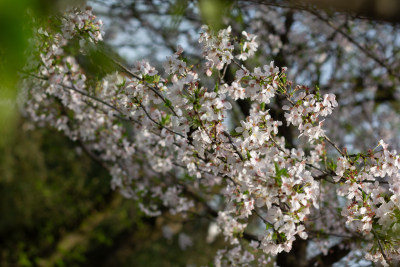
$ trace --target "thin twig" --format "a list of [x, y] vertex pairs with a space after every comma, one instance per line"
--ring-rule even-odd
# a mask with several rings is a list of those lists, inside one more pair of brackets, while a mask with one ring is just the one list
[[376, 239], [378, 243], [378, 245], [383, 257], [387, 264], [390, 264], [390, 262], [387, 257], [385, 253], [379, 238], [376, 232], [372, 227], [371, 230]]
[[[144, 81], [143, 81], [145, 85], [159, 97], [162, 99], [162, 100], [171, 111], [172, 111], [175, 116], [178, 116], [174, 109], [171, 106], [160, 92], [159, 90], [152, 86], [148, 83]], [[119, 62], [113, 59], [110, 59], [125, 72], [135, 78], [139, 80], [143, 80], [136, 74], [135, 74], [132, 72], [126, 67]]]
[[[78, 93], [94, 100], [114, 110], [123, 115], [124, 115], [122, 111], [119, 110], [119, 109], [108, 103], [95, 96], [89, 94], [85, 92], [75, 88], [74, 86], [69, 86], [62, 84], [56, 84], [66, 89], [68, 89], [74, 91]], [[45, 77], [41, 77], [30, 73], [27, 73], [23, 72], [23, 73], [28, 75], [37, 79], [48, 81], [49, 80]], [[72, 80], [71, 83], [72, 85]]]
[[271, 225], [269, 226], [273, 226], [273, 224], [269, 222], [264, 218], [260, 215], [256, 209], [254, 209], [255, 214], [266, 224]]
[[355, 39], [340, 28], [333, 24], [329, 19], [325, 18], [319, 13], [316, 11], [310, 10], [306, 10], [310, 13], [314, 15], [324, 22], [334, 30], [338, 32], [346, 38], [354, 45], [358, 48], [366, 55], [372, 59], [382, 67], [386, 69], [389, 74], [394, 77], [399, 78], [395, 73], [383, 60], [379, 59], [376, 55], [372, 54], [369, 50], [361, 45], [360, 42], [356, 41]]
[[322, 137], [335, 148], [341, 155], [345, 157], [346, 156], [335, 143], [332, 143], [334, 142], [330, 140], [329, 137], [328, 137], [325, 135]]
[[152, 118], [148, 112], [147, 111], [145, 107], [140, 103], [139, 104], [140, 106], [145, 113], [148, 118], [154, 123], [170, 132], [183, 138], [185, 138], [185, 136], [172, 130], [167, 127], [164, 126]]
[[223, 132], [226, 137], [228, 138], [229, 142], [232, 146], [234, 149], [236, 153], [239, 157], [242, 160], [240, 161], [244, 161], [244, 159], [242, 155], [235, 144], [234, 143], [231, 136], [228, 132], [225, 131]]

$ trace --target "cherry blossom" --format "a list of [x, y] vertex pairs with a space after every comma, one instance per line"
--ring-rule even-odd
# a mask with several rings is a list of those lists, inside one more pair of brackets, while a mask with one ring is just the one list
[[[245, 61], [257, 51], [256, 36], [243, 31], [245, 40], [238, 52], [231, 37], [231, 27], [214, 32], [207, 26], [203, 27], [199, 39], [203, 52], [202, 67], [190, 66], [183, 57], [183, 48], [179, 46], [176, 53], [167, 57], [163, 65], [164, 71], [158, 70], [146, 60], [137, 61], [131, 69], [111, 57], [117, 70], [96, 81], [90, 80], [79, 62], [66, 49], [72, 39], [79, 39], [79, 50], [84, 53], [87, 45], [94, 45], [102, 40], [101, 22], [96, 20], [89, 8], [84, 11], [74, 10], [59, 18], [61, 29], [39, 29], [36, 34], [37, 52], [36, 68], [25, 70], [23, 112], [36, 126], [48, 126], [56, 128], [85, 149], [92, 157], [101, 162], [111, 175], [111, 187], [137, 202], [140, 209], [148, 216], [160, 216], [164, 212], [186, 216], [188, 212], [195, 212], [198, 204], [211, 214], [229, 247], [216, 253], [215, 266], [237, 265], [242, 266], [266, 265], [269, 256], [291, 250], [295, 239], [307, 239], [314, 229], [337, 229], [338, 234], [354, 234], [371, 246], [361, 246], [369, 259], [386, 265], [400, 260], [399, 234], [400, 221], [400, 158], [395, 150], [391, 151], [382, 139], [373, 150], [352, 155], [341, 149], [328, 137], [329, 133], [324, 127], [324, 121], [338, 105], [335, 95], [330, 93], [321, 95], [317, 87], [313, 92], [308, 86], [296, 85], [287, 79], [287, 68], [275, 66], [274, 62], [249, 70], [235, 59]], [[229, 118], [232, 114], [235, 100], [247, 98], [252, 101], [250, 113], [230, 132]], [[281, 127], [291, 125], [297, 128], [300, 145], [296, 148], [289, 148], [280, 132]], [[284, 101], [282, 122], [274, 117], [265, 106], [274, 102], [278, 97]], [[251, 218], [257, 218], [265, 229], [262, 234], [253, 235], [246, 232]], [[335, 211], [327, 210], [317, 221], [308, 218], [320, 214], [325, 204], [323, 199], [334, 199]], [[234, 81], [226, 84], [221, 76], [228, 64], [235, 67]], [[193, 243], [186, 234], [180, 234], [179, 243], [183, 250]], [[207, 88], [207, 78], [202, 76], [203, 70], [210, 80], [215, 78], [214, 88]], [[243, 246], [240, 240], [247, 237], [251, 250]], [[328, 162], [328, 152], [337, 154]], [[256, 258], [257, 250], [266, 254]]]

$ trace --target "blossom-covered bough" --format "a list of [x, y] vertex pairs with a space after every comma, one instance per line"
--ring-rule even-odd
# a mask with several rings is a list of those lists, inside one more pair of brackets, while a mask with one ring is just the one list
[[[351, 154], [337, 146], [323, 126], [324, 120], [338, 104], [333, 94], [322, 94], [320, 90], [294, 84], [286, 78], [286, 69], [269, 64], [249, 70], [241, 63], [253, 56], [258, 47], [255, 36], [244, 32], [240, 42], [233, 42], [230, 27], [214, 33], [207, 25], [202, 28], [199, 41], [203, 49], [204, 64], [200, 66], [188, 66], [181, 47], [164, 61], [164, 71], [157, 70], [145, 61], [136, 62], [132, 69], [111, 58], [117, 71], [99, 80], [90, 79], [71, 52], [71, 43], [83, 54], [102, 40], [101, 25], [88, 9], [84, 11], [75, 10], [53, 19], [59, 27], [39, 28], [34, 41], [41, 59], [33, 62], [23, 71], [23, 112], [35, 125], [55, 127], [77, 143], [91, 156], [102, 163], [112, 176], [111, 186], [126, 197], [134, 199], [148, 216], [158, 216], [165, 212], [182, 215], [203, 210], [213, 216], [227, 243], [226, 249], [217, 251], [215, 266], [235, 265], [263, 266], [279, 253], [290, 251], [295, 240], [313, 237], [316, 246], [324, 247], [324, 242], [331, 236], [343, 237], [350, 249], [364, 251], [366, 259], [385, 265], [396, 264], [400, 259], [400, 159], [396, 151], [391, 151], [382, 140], [366, 153]], [[250, 99], [252, 103], [249, 115], [237, 125], [233, 125], [231, 118], [236, 100]], [[290, 124], [298, 128], [300, 146], [289, 149], [280, 131], [281, 127]], [[267, 108], [277, 96], [287, 101], [283, 109], [285, 121], [275, 120]], [[247, 226], [251, 217], [257, 217], [263, 228], [262, 235], [249, 232]], [[237, 70], [233, 82], [224, 82], [227, 66]], [[320, 209], [321, 203], [329, 202], [329, 208]], [[242, 239], [247, 239], [250, 245], [244, 245]], [[214, 87], [205, 87], [211, 80]]]

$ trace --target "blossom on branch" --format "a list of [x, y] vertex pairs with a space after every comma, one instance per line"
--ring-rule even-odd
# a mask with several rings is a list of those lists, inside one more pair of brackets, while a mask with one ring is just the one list
[[[200, 205], [213, 216], [231, 248], [218, 251], [215, 261], [216, 267], [229, 263], [240, 265], [265, 265], [268, 256], [255, 257], [257, 251], [274, 256], [283, 251], [289, 252], [296, 238], [307, 239], [309, 235], [322, 221], [313, 222], [309, 218], [319, 213], [321, 199], [329, 195], [329, 189], [335, 188], [343, 200], [340, 214], [347, 222], [336, 227], [337, 232], [345, 234], [352, 233], [373, 244], [367, 251], [369, 259], [388, 264], [399, 260], [399, 246], [400, 204], [399, 156], [381, 140], [382, 150], [365, 154], [349, 155], [338, 148], [328, 137], [324, 125], [324, 118], [330, 115], [338, 105], [335, 95], [314, 93], [307, 86], [295, 85], [287, 79], [286, 68], [275, 67], [274, 62], [249, 70], [234, 58], [244, 61], [257, 51], [256, 36], [243, 32], [245, 40], [237, 56], [229, 27], [214, 33], [208, 26], [203, 26], [199, 41], [203, 49], [204, 64], [199, 68], [187, 64], [181, 47], [164, 62], [165, 77], [146, 60], [136, 62], [131, 70], [111, 57], [118, 71], [94, 82], [89, 80], [85, 71], [75, 58], [66, 51], [73, 39], [79, 39], [79, 49], [83, 51], [88, 43], [101, 42], [101, 24], [88, 9], [84, 11], [75, 10], [60, 19], [61, 29], [41, 29], [36, 33], [37, 51], [40, 55], [36, 69], [26, 69], [29, 74], [24, 81], [25, 94], [24, 113], [37, 125], [54, 127], [82, 145], [93, 156], [103, 163], [112, 176], [111, 186], [125, 197], [134, 199], [147, 216], [158, 216], [165, 212], [186, 216]], [[239, 99], [250, 99], [252, 103], [249, 113], [232, 132], [228, 129], [234, 101]], [[303, 144], [296, 148], [288, 148], [281, 128], [290, 125], [297, 127], [299, 140]], [[255, 216], [264, 227], [262, 234], [254, 236], [246, 232], [248, 223]], [[278, 99], [284, 99], [282, 122], [266, 108]], [[229, 64], [235, 70], [234, 81], [226, 84], [221, 77]], [[340, 156], [327, 167], [327, 142]], [[216, 79], [215, 88], [206, 88], [201, 74], [204, 70], [209, 79]], [[182, 248], [190, 246], [193, 241], [183, 233], [178, 239]], [[239, 240], [247, 237], [251, 243], [250, 251]], [[379, 178], [389, 177], [388, 184], [381, 184]], [[210, 205], [213, 199], [219, 199], [218, 204]]]

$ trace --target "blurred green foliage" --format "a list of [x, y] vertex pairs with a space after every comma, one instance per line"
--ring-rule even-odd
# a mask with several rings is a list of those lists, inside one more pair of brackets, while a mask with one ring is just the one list
[[202, 18], [206, 25], [210, 25], [214, 30], [218, 30], [225, 27], [223, 20], [224, 16], [229, 16], [231, 8], [235, 1], [223, 0], [199, 0], [198, 3]]
[[[0, 247], [0, 266], [12, 266], [17, 263], [22, 266], [30, 266], [28, 262], [52, 250], [59, 237], [77, 226], [84, 217], [93, 209], [106, 205], [111, 194], [109, 187], [109, 177], [101, 168], [84, 155], [79, 156], [75, 153], [74, 144], [66, 140], [63, 136], [45, 130], [37, 131], [27, 131], [18, 130], [8, 143], [1, 148], [0, 159]], [[24, 127], [22, 121], [19, 126]]]
[[[222, 239], [210, 245], [206, 243], [208, 219], [190, 216], [184, 221], [178, 217], [166, 215], [156, 219], [144, 217], [133, 200], [124, 199], [116, 192], [111, 191], [109, 173], [84, 153], [77, 153], [76, 144], [68, 139], [60, 133], [46, 129], [24, 130], [28, 124], [22, 119], [17, 119], [17, 129], [7, 143], [0, 148], [0, 266], [186, 266], [191, 263], [196, 266], [205, 265], [212, 262], [216, 249], [222, 245]], [[184, 252], [179, 248], [177, 234], [170, 240], [165, 239], [162, 234], [162, 227], [171, 223], [194, 238], [194, 245]]]
[[82, 0], [21, 0], [0, 0], [0, 143], [7, 142], [7, 138], [12, 134], [13, 125], [16, 120], [16, 107], [15, 102], [18, 91], [19, 72], [27, 61], [27, 55], [29, 55], [30, 41], [35, 26], [42, 21], [46, 21], [47, 16], [60, 10], [64, 10], [73, 5], [84, 5], [86, 1]]

